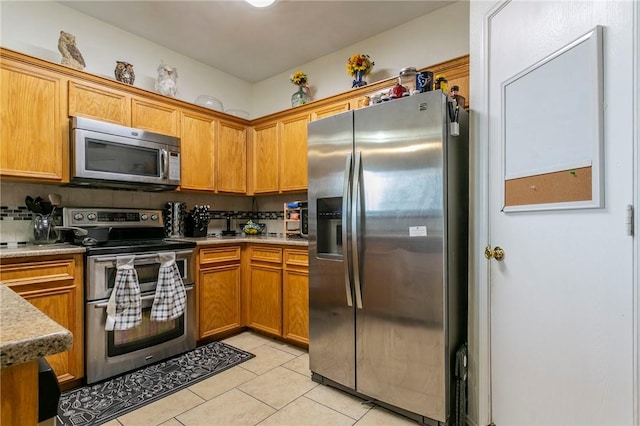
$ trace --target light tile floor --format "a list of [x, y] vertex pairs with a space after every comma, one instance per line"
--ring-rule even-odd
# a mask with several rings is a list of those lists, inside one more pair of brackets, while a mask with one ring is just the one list
[[330, 426], [355, 425], [359, 426], [376, 425], [392, 426], [401, 425], [416, 425], [417, 423], [382, 408], [366, 404], [362, 400], [335, 389], [312, 382], [308, 364], [308, 353], [301, 349], [252, 332], [245, 332], [222, 341], [233, 346], [253, 353], [256, 357], [241, 364], [107, 423], [107, 426], [158, 426], [215, 425], [227, 426], [236, 425], [283, 425], [290, 426], [315, 425]]

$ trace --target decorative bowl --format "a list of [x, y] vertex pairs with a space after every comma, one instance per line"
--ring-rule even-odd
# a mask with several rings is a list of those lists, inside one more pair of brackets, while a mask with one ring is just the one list
[[220, 100], [214, 97], [205, 95], [199, 95], [195, 101], [195, 104], [217, 111], [224, 112], [223, 104]]

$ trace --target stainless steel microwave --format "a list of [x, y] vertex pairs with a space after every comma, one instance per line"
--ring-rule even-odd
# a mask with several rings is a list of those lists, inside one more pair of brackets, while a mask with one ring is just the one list
[[71, 185], [136, 189], [151, 191], [172, 190], [180, 186], [180, 138], [80, 117], [72, 117], [70, 125], [71, 158]]

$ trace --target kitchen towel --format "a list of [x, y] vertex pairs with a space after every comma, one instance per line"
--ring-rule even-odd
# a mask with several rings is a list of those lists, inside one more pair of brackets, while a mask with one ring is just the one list
[[140, 289], [138, 279], [137, 272], [134, 267], [135, 255], [129, 256], [116, 256], [116, 274], [114, 286], [107, 307], [107, 319], [105, 325], [105, 331], [122, 330], [126, 330], [140, 325], [142, 321], [142, 314]]
[[154, 300], [151, 311], [151, 321], [168, 321], [180, 317], [185, 312], [186, 298], [186, 291], [179, 271], [175, 262], [175, 252], [162, 252], [157, 255], [161, 265], [158, 276], [158, 281]]

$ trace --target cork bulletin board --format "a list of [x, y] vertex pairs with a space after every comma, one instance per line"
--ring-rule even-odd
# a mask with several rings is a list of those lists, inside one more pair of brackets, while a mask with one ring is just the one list
[[603, 172], [602, 168], [603, 138], [602, 27], [598, 26], [591, 31], [506, 81], [502, 85], [502, 131], [504, 184], [503, 191], [503, 212], [584, 208], [598, 208], [603, 206]]

